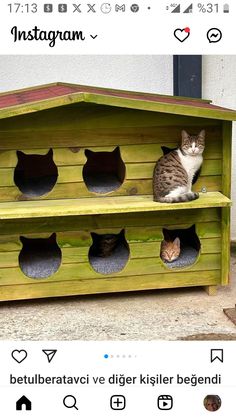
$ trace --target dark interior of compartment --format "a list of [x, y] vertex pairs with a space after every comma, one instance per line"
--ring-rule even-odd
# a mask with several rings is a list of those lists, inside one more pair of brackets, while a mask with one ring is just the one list
[[23, 273], [27, 276], [31, 278], [38, 279], [46, 278], [50, 276], [56, 272], [59, 268], [61, 264], [62, 254], [60, 249], [56, 241], [56, 234], [54, 233], [48, 238], [33, 238], [33, 239], [20, 236], [20, 238], [22, 245], [22, 249], [19, 255], [19, 265]]
[[120, 233], [116, 234], [101, 234], [91, 233], [93, 243], [89, 251], [89, 261], [94, 270], [99, 273], [104, 274], [109, 274], [119, 272], [124, 268], [128, 261], [130, 252], [128, 244], [125, 238], [125, 233], [123, 229]]
[[94, 152], [90, 150], [85, 150], [85, 154], [87, 158], [87, 161], [83, 169], [83, 178], [86, 185], [88, 189], [92, 192], [104, 194], [116, 190], [121, 186], [124, 181], [125, 177], [125, 165], [121, 157], [119, 146], [111, 152]]
[[[177, 146], [176, 148], [170, 148], [165, 146], [161, 146], [161, 147], [163, 154], [164, 155], [165, 155], [172, 151], [177, 150]], [[193, 178], [192, 184], [195, 184], [197, 181], [199, 177], [201, 172], [201, 167], [195, 174]]]
[[185, 229], [177, 229], [175, 230], [163, 229], [164, 240], [173, 242], [177, 237], [180, 239], [180, 249], [181, 249], [179, 257], [175, 260], [170, 262], [163, 260], [167, 267], [172, 268], [181, 268], [189, 266], [193, 264], [197, 259], [200, 251], [201, 245], [200, 241], [196, 233], [195, 224], [189, 228]]
[[52, 190], [57, 181], [58, 175], [58, 170], [53, 160], [53, 152], [51, 148], [46, 155], [26, 154], [20, 151], [17, 151], [18, 162], [15, 169], [14, 174], [14, 181], [16, 185], [23, 194], [29, 197], [40, 196], [44, 195]]

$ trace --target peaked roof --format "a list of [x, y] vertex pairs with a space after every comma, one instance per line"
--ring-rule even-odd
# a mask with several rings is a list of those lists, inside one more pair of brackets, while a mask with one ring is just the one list
[[236, 120], [236, 111], [211, 104], [211, 101], [206, 100], [162, 95], [101, 88], [64, 83], [51, 83], [53, 84], [44, 85], [3, 93], [0, 94], [0, 119], [39, 111], [80, 102], [87, 102], [97, 104], [120, 107], [158, 112], [181, 115], [227, 120]]

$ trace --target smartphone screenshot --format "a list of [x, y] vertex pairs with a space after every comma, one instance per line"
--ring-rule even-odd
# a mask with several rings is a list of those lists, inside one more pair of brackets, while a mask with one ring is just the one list
[[0, 354], [0, 415], [6, 419], [56, 417], [149, 419], [160, 418], [235, 418], [236, 284], [236, 52], [236, 3], [223, 1], [113, 0], [50, 0], [16, 1], [2, 0], [0, 4]]

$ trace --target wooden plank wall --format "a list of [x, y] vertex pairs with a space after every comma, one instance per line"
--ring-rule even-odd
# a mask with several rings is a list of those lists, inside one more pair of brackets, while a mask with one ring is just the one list
[[82, 172], [86, 159], [83, 151], [87, 148], [94, 151], [112, 151], [118, 145], [120, 146], [121, 156], [126, 166], [126, 177], [122, 186], [116, 191], [109, 193], [109, 196], [124, 195], [139, 195], [152, 194], [152, 179], [153, 171], [156, 161], [162, 154], [161, 145], [173, 148], [179, 145], [182, 128], [192, 133], [196, 133], [205, 127], [206, 131], [206, 147], [201, 175], [193, 189], [200, 192], [203, 187], [210, 191], [222, 191], [222, 127], [219, 121], [149, 112], [89, 104], [78, 104], [7, 119], [0, 121], [0, 201], [14, 201], [26, 199], [14, 184], [14, 169], [17, 163], [16, 150], [20, 150], [28, 154], [46, 154], [51, 146], [54, 152], [54, 160], [58, 168], [59, 175], [57, 183], [51, 192], [37, 199], [50, 199], [92, 197], [97, 196], [88, 190], [83, 180]]
[[[114, 292], [131, 290], [152, 289], [189, 286], [214, 285], [220, 284], [221, 272], [221, 216], [220, 209], [187, 210], [180, 210], [173, 213], [171, 218], [166, 212], [154, 213], [127, 214], [125, 218], [121, 215], [115, 213], [112, 217], [104, 215], [62, 218], [54, 220], [49, 219], [29, 220], [23, 224], [15, 221], [2, 222], [0, 241], [0, 299], [5, 300], [94, 293], [105, 292]], [[49, 237], [53, 231], [57, 233], [57, 241], [62, 251], [62, 264], [58, 271], [49, 278], [36, 280], [27, 277], [23, 274], [18, 265], [18, 257], [22, 246], [19, 239], [20, 235], [33, 238]], [[124, 226], [126, 239], [130, 249], [130, 258], [124, 269], [120, 272], [115, 274], [103, 275], [94, 271], [88, 260], [88, 253], [91, 242], [90, 232], [105, 233], [118, 233]], [[163, 237], [162, 229], [165, 227], [174, 229], [191, 227], [192, 223], [196, 225], [196, 231], [201, 243], [201, 253], [195, 264], [183, 269], [168, 269], [160, 259], [160, 244]]]

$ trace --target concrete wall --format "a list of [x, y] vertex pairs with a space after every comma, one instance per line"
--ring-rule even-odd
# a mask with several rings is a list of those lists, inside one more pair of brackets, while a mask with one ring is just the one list
[[37, 84], [43, 84], [58, 81], [60, 81], [105, 87], [111, 87], [119, 89], [136, 90], [168, 94], [172, 94], [172, 56], [0, 56], [0, 91], [3, 91], [20, 88]]
[[[203, 97], [208, 98], [213, 100], [213, 103], [234, 109], [236, 109], [236, 56], [203, 56]], [[236, 122], [233, 125], [233, 140], [232, 173], [232, 199], [234, 203], [232, 210], [232, 227], [231, 236], [233, 240], [236, 240]]]
[[[106, 87], [109, 87], [167, 94], [173, 94], [173, 81], [172, 56], [0, 56], [0, 92], [39, 84], [61, 81]], [[217, 104], [236, 109], [236, 56], [203, 56], [203, 97], [211, 99]], [[233, 169], [233, 179], [232, 186], [233, 198], [236, 203], [236, 129], [234, 126]], [[236, 241], [236, 204], [232, 212], [233, 217], [232, 238]]]

